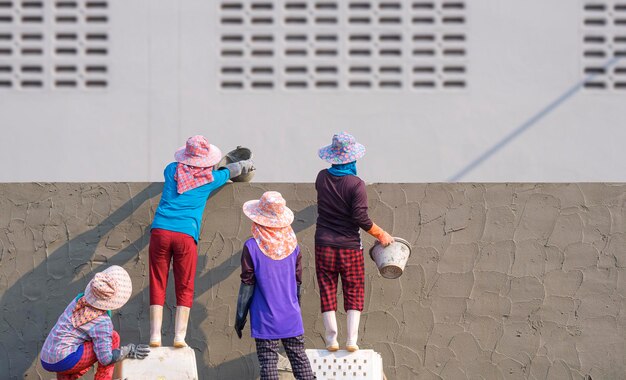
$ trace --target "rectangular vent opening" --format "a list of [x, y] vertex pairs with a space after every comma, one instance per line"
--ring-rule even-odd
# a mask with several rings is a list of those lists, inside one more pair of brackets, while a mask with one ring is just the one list
[[286, 73], [295, 74], [306, 74], [308, 70], [307, 67], [301, 66], [292, 66], [290, 67], [286, 67], [285, 69]]
[[107, 87], [107, 81], [103, 80], [88, 80], [85, 82], [85, 86], [89, 88], [102, 88]]
[[402, 8], [402, 4], [399, 2], [383, 2], [379, 4], [379, 8], [384, 10], [391, 9], [395, 10], [399, 10]]
[[304, 81], [287, 81], [286, 83], [286, 87], [292, 89], [304, 89], [308, 88], [308, 83]]
[[320, 2], [322, 3], [317, 3], [315, 4], [315, 8], [319, 10], [335, 10], [338, 8], [337, 3], [333, 2]]
[[39, 88], [43, 87], [43, 82], [40, 80], [22, 80], [20, 83], [21, 87], [24, 88], [30, 89], [31, 88]]

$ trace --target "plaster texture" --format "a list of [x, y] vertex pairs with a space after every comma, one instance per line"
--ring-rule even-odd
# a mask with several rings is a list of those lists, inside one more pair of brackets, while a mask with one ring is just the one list
[[[382, 279], [370, 258], [366, 258], [366, 302], [360, 330], [360, 346], [381, 352], [388, 379], [619, 379], [626, 373], [626, 267], [626, 184], [369, 184], [370, 215], [377, 224], [412, 243], [413, 251], [403, 276], [397, 280]], [[70, 299], [82, 290], [94, 273], [111, 264], [123, 265], [132, 275], [134, 290], [129, 303], [112, 317], [123, 343], [148, 341], [148, 257], [149, 227], [163, 185], [156, 183], [29, 183], [0, 185], [0, 379], [48, 379], [52, 376], [41, 368], [37, 356], [46, 335]], [[249, 221], [240, 213], [242, 203], [270, 189], [280, 191], [296, 214], [294, 224], [304, 255], [304, 283], [303, 310], [308, 348], [323, 348], [322, 327], [314, 270], [313, 239], [316, 210], [313, 184], [228, 184], [208, 201], [200, 239], [195, 299], [187, 341], [195, 349], [200, 378], [247, 379], [258, 375], [253, 339], [238, 339], [233, 329], [241, 245], [249, 235]], [[170, 287], [164, 321], [164, 345], [172, 344], [173, 291]], [[339, 317], [341, 342], [345, 339], [345, 318], [342, 309]], [[363, 234], [365, 249], [371, 247], [373, 239]]]

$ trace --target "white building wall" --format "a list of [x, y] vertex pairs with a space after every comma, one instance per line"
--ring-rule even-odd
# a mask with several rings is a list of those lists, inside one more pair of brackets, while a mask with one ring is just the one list
[[[359, 175], [369, 182], [504, 181], [626, 181], [626, 127], [626, 56], [626, 6], [622, 0], [479, 0], [352, 0], [240, 0], [207, 1], [203, 0], [74, 0], [60, 8], [57, 0], [40, 0], [42, 8], [30, 8], [21, 0], [1, 0], [0, 7], [0, 158], [4, 163], [0, 181], [161, 181], [163, 167], [172, 160], [174, 150], [192, 134], [203, 134], [226, 152], [237, 145], [249, 146], [255, 154], [258, 181], [310, 182], [325, 164], [316, 157], [316, 148], [329, 143], [333, 132], [347, 130], [369, 149], [359, 166]], [[450, 62], [464, 66], [467, 73], [457, 75], [466, 83], [464, 88], [443, 88], [443, 81], [456, 75], [425, 74], [437, 83], [435, 88], [414, 88], [416, 66], [431, 65], [438, 70]], [[245, 85], [242, 90], [221, 88], [228, 75], [220, 73], [224, 67], [272, 67], [271, 88], [247, 88], [264, 73], [234, 75]], [[584, 67], [601, 67], [615, 56], [609, 75], [596, 78], [606, 89], [575, 88], [585, 78]], [[373, 84], [369, 90], [350, 88], [350, 67], [363, 63], [370, 65], [375, 73], [363, 75]], [[307, 65], [307, 88], [287, 89], [287, 65]], [[350, 56], [352, 34], [371, 34], [372, 57]], [[463, 56], [446, 56], [443, 35], [459, 32], [465, 36]], [[23, 54], [21, 49], [34, 43], [22, 40], [22, 33], [41, 32], [42, 55]], [[272, 35], [272, 57], [251, 55], [262, 44], [248, 40], [252, 35]], [[284, 41], [288, 34], [305, 34], [309, 40], [293, 44], [306, 49], [307, 56], [288, 56], [289, 43]], [[338, 40], [330, 44], [337, 56], [319, 55], [315, 35], [334, 34]], [[420, 44], [413, 35], [434, 35], [434, 56], [414, 56]], [[521, 132], [465, 173], [465, 168], [519, 127]], [[244, 35], [244, 43], [229, 45], [220, 39], [223, 35]], [[58, 40], [57, 33], [71, 30], [80, 35], [76, 41]], [[380, 49], [398, 45], [401, 57], [379, 55]], [[57, 73], [57, 67], [70, 63], [80, 67], [75, 74]], [[338, 83], [336, 88], [316, 88], [326, 74]], [[21, 87], [30, 74], [41, 79], [42, 87]], [[401, 43], [378, 41], [380, 34], [401, 34]], [[56, 87], [55, 82], [68, 76], [77, 82], [74, 88]], [[376, 73], [380, 66], [400, 66], [402, 74]], [[244, 17], [243, 24], [221, 24], [221, 19], [232, 15]], [[107, 34], [106, 41], [89, 41], [84, 36], [95, 31]], [[379, 88], [387, 76], [400, 82], [401, 88]], [[357, 14], [372, 18], [370, 24], [353, 24], [348, 21]], [[232, 46], [244, 52], [242, 58], [220, 56]], [[273, 19], [271, 24], [252, 24], [252, 18], [266, 14]], [[87, 65], [106, 65], [107, 73], [85, 72]], [[337, 74], [315, 73], [316, 66], [335, 66]], [[443, 23], [447, 14], [462, 14], [462, 23]], [[432, 25], [412, 21], [423, 13], [435, 18]], [[304, 15], [307, 24], [285, 22], [290, 15]], [[40, 65], [43, 73], [21, 72], [24, 65]], [[76, 46], [77, 54], [56, 53], [57, 47]], [[24, 21], [22, 15], [42, 14], [42, 22]], [[381, 22], [381, 16], [400, 16], [400, 24]], [[76, 15], [77, 22], [57, 21], [58, 15]], [[315, 21], [323, 15], [336, 18], [336, 24]], [[584, 42], [586, 36], [604, 36], [604, 42]], [[106, 81], [106, 87], [86, 85], [94, 78]], [[93, 46], [106, 48], [105, 54], [86, 53]], [[106, 21], [89, 21], [89, 15], [106, 15]], [[223, 4], [242, 4], [242, 10], [221, 8]], [[320, 3], [335, 4], [337, 9], [318, 7]], [[596, 19], [605, 20], [606, 25], [594, 25]], [[603, 50], [605, 57], [593, 57]]]

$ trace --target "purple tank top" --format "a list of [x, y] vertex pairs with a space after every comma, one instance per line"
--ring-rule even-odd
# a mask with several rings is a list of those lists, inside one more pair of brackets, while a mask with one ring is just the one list
[[245, 244], [249, 251], [253, 262], [256, 282], [252, 303], [250, 308], [251, 334], [253, 338], [266, 339], [277, 339], [294, 337], [304, 334], [301, 312], [297, 297], [296, 268], [296, 261], [300, 251], [299, 245], [288, 257], [281, 260], [273, 260], [262, 253], [255, 240], [252, 238], [247, 240]]

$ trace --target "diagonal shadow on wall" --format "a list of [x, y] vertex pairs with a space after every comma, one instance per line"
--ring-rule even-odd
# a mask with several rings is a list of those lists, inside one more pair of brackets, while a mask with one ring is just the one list
[[[76, 281], [87, 270], [90, 278], [90, 264], [94, 259], [99, 240], [136, 211], [144, 202], [160, 194], [162, 185], [154, 182], [135, 195], [93, 228], [68, 241], [58, 248], [32, 270], [22, 276], [12, 285], [5, 290], [0, 299], [0, 309], [2, 313], [0, 324], [0, 368], [4, 368], [2, 378], [16, 379], [24, 374], [38, 357], [39, 350], [49, 330], [67, 305], [67, 300], [84, 290], [87, 282], [86, 278]], [[146, 228], [141, 237], [117, 253], [108, 261], [112, 264], [123, 265], [134, 257], [147, 246], [149, 239], [149, 229]], [[33, 310], [34, 302], [25, 302], [24, 289], [39, 287], [45, 290], [47, 298], [41, 308]], [[50, 262], [61, 262], [66, 261], [66, 270], [70, 275], [50, 277]], [[64, 301], [57, 304], [49, 302], [50, 298], [58, 298]], [[39, 333], [42, 329], [46, 330], [43, 337]], [[77, 251], [73, 246], [80, 247]]]
[[[7, 372], [2, 374], [3, 378], [17, 379], [25, 375], [38, 359], [39, 351], [48, 332], [66, 306], [69, 298], [83, 291], [88, 279], [92, 277], [91, 264], [94, 260], [98, 241], [119, 224], [133, 214], [145, 202], [161, 193], [162, 184], [154, 183], [144, 189], [125, 203], [95, 227], [75, 237], [58, 248], [30, 272], [24, 275], [1, 295], [0, 308], [2, 315], [0, 322], [0, 362]], [[201, 377], [212, 376], [231, 378], [247, 378], [253, 373], [258, 374], [255, 352], [207, 369], [208, 373], [204, 375], [203, 366], [199, 368]], [[196, 279], [196, 298], [227, 278], [237, 269], [241, 254], [241, 250]], [[150, 231], [147, 227], [142, 236], [108, 259], [107, 264], [124, 265], [128, 263], [148, 246]], [[24, 286], [44, 286], [50, 294], [60, 299], [58, 304], [50, 304], [47, 299], [45, 304], [50, 306], [48, 310], [32, 310], [33, 302], [24, 302]], [[142, 291], [134, 295], [120, 312], [116, 314], [118, 321], [134, 311], [147, 309], [149, 288], [145, 287]], [[70, 260], [70, 266], [74, 265], [72, 275], [51, 280], [47, 265], [48, 260], [62, 259], [67, 255]], [[297, 233], [313, 225], [316, 217], [316, 205], [311, 205], [297, 212], [293, 228]], [[191, 331], [201, 332], [200, 325], [208, 316], [206, 308], [194, 301]], [[140, 331], [122, 328], [122, 343], [133, 341], [142, 341]], [[192, 339], [205, 345], [209, 338], [204, 336]], [[79, 252], [72, 252], [72, 244], [82, 247]], [[86, 241], [97, 243], [84, 245], [77, 243]], [[83, 277], [82, 281], [75, 281], [82, 273]], [[29, 326], [39, 326], [30, 330]]]

